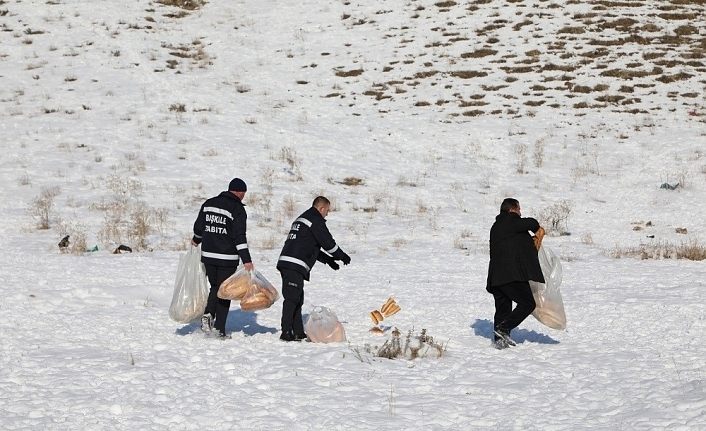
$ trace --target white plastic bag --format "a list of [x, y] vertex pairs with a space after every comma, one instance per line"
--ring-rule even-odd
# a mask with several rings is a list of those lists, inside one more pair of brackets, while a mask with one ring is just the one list
[[190, 247], [189, 251], [181, 255], [174, 287], [173, 297], [169, 310], [170, 319], [180, 323], [188, 323], [202, 316], [207, 303], [209, 292], [209, 287], [203, 263], [200, 261], [201, 257], [200, 247]]
[[552, 250], [542, 245], [539, 250], [538, 254], [540, 266], [546, 283], [540, 283], [532, 281], [529, 282], [536, 303], [536, 307], [532, 314], [535, 318], [543, 324], [553, 329], [566, 329], [566, 317], [562, 298], [560, 290], [560, 286], [562, 282], [562, 270], [560, 259], [554, 254]]
[[261, 273], [256, 270], [246, 271], [242, 276], [247, 278], [248, 290], [240, 300], [240, 306], [242, 311], [255, 311], [270, 308], [279, 297], [277, 290]]
[[304, 328], [306, 335], [312, 342], [323, 343], [339, 342], [346, 341], [346, 336], [345, 331], [334, 312], [327, 308], [322, 306], [315, 306], [309, 315]]
[[252, 282], [250, 272], [241, 266], [235, 273], [222, 282], [217, 293], [218, 298], [230, 300], [240, 300], [249, 292]]

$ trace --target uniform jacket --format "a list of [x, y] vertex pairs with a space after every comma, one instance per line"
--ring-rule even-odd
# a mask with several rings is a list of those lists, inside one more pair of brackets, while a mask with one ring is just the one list
[[533, 218], [521, 218], [517, 213], [501, 212], [497, 217], [490, 231], [490, 258], [487, 283], [486, 289], [490, 292], [493, 287], [517, 281], [534, 281], [544, 283], [544, 278], [539, 263], [537, 252], [531, 235], [527, 231], [536, 232], [541, 225]]
[[311, 207], [297, 218], [293, 223], [284, 245], [277, 264], [277, 269], [293, 270], [301, 273], [308, 281], [310, 272], [317, 260], [326, 263], [336, 260], [344, 260], [345, 253], [338, 246], [328, 229], [324, 218], [315, 207]]
[[193, 241], [201, 246], [201, 261], [205, 264], [230, 267], [237, 267], [240, 260], [244, 263], [250, 263], [251, 259], [247, 244], [246, 231], [246, 225], [247, 215], [243, 204], [239, 198], [230, 192], [224, 191], [217, 196], [206, 200], [202, 206], [193, 227], [194, 234]]

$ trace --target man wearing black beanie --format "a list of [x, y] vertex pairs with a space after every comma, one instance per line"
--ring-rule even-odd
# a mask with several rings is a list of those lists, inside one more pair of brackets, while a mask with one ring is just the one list
[[220, 299], [217, 295], [220, 284], [236, 271], [240, 260], [248, 271], [254, 269], [248, 248], [246, 234], [246, 225], [247, 215], [242, 201], [247, 191], [247, 184], [241, 178], [235, 178], [229, 182], [228, 191], [223, 191], [219, 195], [206, 200], [201, 207], [193, 228], [194, 235], [192, 239], [192, 245], [197, 246], [201, 243], [201, 260], [205, 266], [206, 273], [211, 287], [206, 308], [202, 317], [201, 326], [202, 331], [209, 332], [215, 327], [220, 338], [231, 338], [226, 333], [226, 323], [230, 306], [230, 300]]

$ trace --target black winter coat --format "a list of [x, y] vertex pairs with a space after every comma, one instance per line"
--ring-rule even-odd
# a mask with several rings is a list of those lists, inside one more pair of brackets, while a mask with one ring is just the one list
[[490, 258], [486, 290], [491, 292], [493, 287], [517, 281], [534, 281], [544, 283], [544, 279], [539, 262], [537, 252], [532, 237], [527, 231], [536, 232], [541, 225], [533, 218], [521, 218], [518, 214], [505, 212], [501, 212], [497, 217], [490, 231]]
[[224, 191], [217, 196], [206, 200], [202, 206], [193, 227], [194, 234], [193, 241], [197, 244], [201, 244], [201, 261], [205, 264], [227, 267], [237, 267], [240, 260], [244, 263], [250, 263], [251, 259], [247, 244], [246, 231], [246, 225], [247, 215], [243, 204], [239, 198], [229, 191]]
[[[310, 272], [317, 260], [326, 263], [338, 260], [344, 260], [346, 255], [338, 246], [328, 229], [324, 218], [315, 207], [311, 207], [297, 218], [292, 225], [277, 263], [277, 270], [293, 270], [302, 274], [305, 280], [309, 280]], [[325, 253], [321, 253], [322, 248]]]

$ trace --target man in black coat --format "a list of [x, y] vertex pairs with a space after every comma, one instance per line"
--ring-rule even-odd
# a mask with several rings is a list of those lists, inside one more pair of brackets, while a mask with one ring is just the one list
[[336, 243], [327, 227], [325, 218], [330, 210], [330, 201], [323, 196], [319, 196], [312, 202], [312, 207], [300, 215], [293, 223], [287, 237], [277, 264], [277, 268], [280, 272], [282, 277], [282, 293], [284, 300], [281, 321], [282, 332], [280, 339], [284, 341], [299, 341], [306, 338], [303, 325], [301, 310], [304, 300], [304, 280], [309, 281], [310, 272], [317, 260], [328, 265], [334, 270], [338, 270], [339, 266], [336, 261], [341, 261], [346, 265], [350, 264], [351, 259]]
[[[535, 218], [522, 218], [520, 204], [516, 199], [506, 198], [501, 205], [500, 212], [490, 230], [490, 258], [486, 290], [494, 295], [495, 305], [494, 326], [495, 344], [496, 348], [504, 348], [516, 344], [510, 337], [510, 332], [532, 313], [536, 305], [528, 280], [544, 283], [544, 278], [542, 273], [533, 239], [529, 232], [536, 233], [541, 227]], [[512, 309], [512, 302], [517, 303], [516, 309]]]
[[247, 215], [242, 201], [247, 191], [247, 186], [241, 178], [234, 178], [229, 184], [228, 191], [223, 191], [219, 195], [206, 200], [201, 207], [193, 228], [194, 235], [192, 239], [192, 245], [197, 246], [201, 243], [201, 261], [204, 263], [207, 277], [211, 286], [207, 303], [202, 319], [201, 329], [205, 332], [210, 332], [214, 327], [222, 338], [230, 338], [226, 333], [226, 323], [230, 306], [230, 300], [221, 299], [216, 296], [221, 283], [229, 277], [234, 274], [240, 261], [247, 270], [254, 270], [248, 248], [246, 234], [246, 225]]

